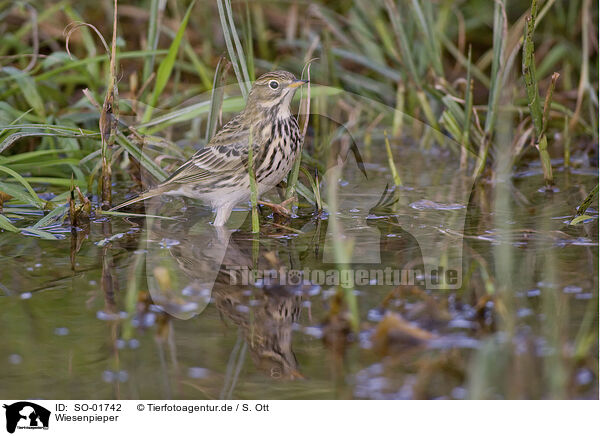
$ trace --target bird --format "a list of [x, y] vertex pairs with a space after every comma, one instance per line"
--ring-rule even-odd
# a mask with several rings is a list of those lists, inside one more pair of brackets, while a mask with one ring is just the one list
[[292, 168], [301, 148], [302, 138], [296, 118], [290, 111], [290, 103], [297, 89], [309, 81], [297, 79], [294, 74], [287, 71], [280, 70], [263, 74], [253, 84], [247, 98], [245, 108], [219, 130], [204, 148], [199, 150], [160, 184], [111, 209], [116, 210], [137, 202], [161, 195], [173, 195], [202, 200], [207, 203], [215, 210], [216, 214], [212, 224], [217, 227], [225, 226], [235, 205], [250, 199], [250, 183], [248, 161], [250, 143], [252, 147], [253, 167], [259, 196], [276, 186], [285, 178]]

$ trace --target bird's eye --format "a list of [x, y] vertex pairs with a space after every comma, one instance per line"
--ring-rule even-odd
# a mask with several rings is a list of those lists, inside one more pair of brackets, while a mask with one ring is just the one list
[[277, 89], [279, 87], [279, 83], [277, 81], [273, 80], [269, 82], [269, 85], [271, 89]]

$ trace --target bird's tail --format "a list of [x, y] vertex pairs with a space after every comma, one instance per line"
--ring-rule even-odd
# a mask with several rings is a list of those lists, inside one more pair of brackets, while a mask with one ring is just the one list
[[128, 200], [110, 209], [110, 211], [114, 211], [130, 205], [139, 202], [156, 196], [166, 192], [166, 189], [160, 186], [153, 188], [142, 193], [132, 199]]

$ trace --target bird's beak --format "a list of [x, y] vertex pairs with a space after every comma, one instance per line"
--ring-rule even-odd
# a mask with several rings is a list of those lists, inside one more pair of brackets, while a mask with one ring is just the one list
[[308, 80], [296, 80], [294, 81], [288, 85], [288, 88], [296, 88], [309, 82]]

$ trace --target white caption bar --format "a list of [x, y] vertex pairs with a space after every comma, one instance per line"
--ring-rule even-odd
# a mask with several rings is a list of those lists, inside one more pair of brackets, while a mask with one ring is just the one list
[[216, 431], [220, 434], [266, 435], [273, 434], [285, 436], [315, 434], [360, 435], [389, 432], [411, 434], [437, 434], [466, 436], [470, 434], [505, 435], [509, 433], [526, 434], [588, 434], [593, 427], [598, 403], [575, 401], [406, 401], [200, 401], [196, 400], [178, 401], [131, 400], [127, 401], [87, 401], [3, 400], [4, 412], [0, 423], [8, 433], [17, 435], [40, 434], [32, 431], [44, 429], [43, 435], [93, 435], [124, 434], [128, 431], [148, 432], [148, 434], [208, 434]]

